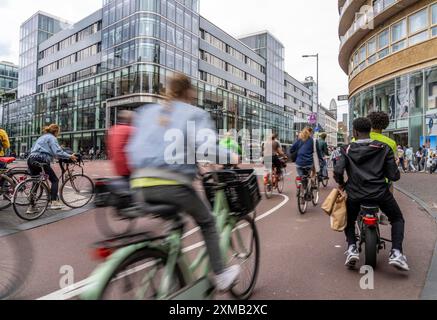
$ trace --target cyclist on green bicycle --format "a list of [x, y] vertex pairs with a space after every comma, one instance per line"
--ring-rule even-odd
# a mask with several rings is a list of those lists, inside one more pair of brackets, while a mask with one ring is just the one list
[[[139, 191], [146, 202], [158, 204], [166, 204], [173, 205], [192, 216], [200, 227], [202, 232], [215, 276], [216, 287], [220, 291], [227, 291], [234, 285], [240, 273], [240, 266], [225, 267], [219, 245], [219, 238], [214, 217], [210, 210], [196, 193], [192, 185], [197, 176], [198, 170], [196, 163], [206, 152], [215, 159], [217, 147], [217, 135], [215, 129], [208, 113], [191, 105], [195, 97], [195, 91], [189, 78], [180, 74], [170, 80], [167, 88], [168, 100], [161, 105], [148, 105], [142, 108], [135, 120], [136, 133], [132, 137], [127, 149], [130, 166], [133, 170], [131, 177], [131, 187]], [[206, 145], [198, 142], [206, 136]], [[232, 161], [238, 161], [238, 156], [234, 155]], [[224, 149], [225, 154], [229, 153]]]
[[[49, 177], [51, 184], [50, 208], [53, 210], [59, 210], [63, 208], [63, 206], [59, 200], [58, 190], [59, 188], [59, 180], [56, 174], [49, 164], [56, 158], [61, 159], [69, 159], [73, 161], [77, 161], [77, 156], [69, 154], [64, 151], [59, 144], [57, 138], [60, 133], [60, 127], [56, 124], [52, 124], [45, 128], [43, 132], [44, 133], [35, 143], [31, 151], [31, 153], [28, 159], [28, 166], [30, 174], [34, 176], [41, 174], [41, 168], [38, 164], [44, 164], [44, 171]], [[26, 214], [33, 214], [39, 211], [30, 205]]]

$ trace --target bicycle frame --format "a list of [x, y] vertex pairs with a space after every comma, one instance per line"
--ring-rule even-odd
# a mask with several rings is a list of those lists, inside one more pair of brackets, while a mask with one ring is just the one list
[[[167, 261], [164, 270], [164, 274], [158, 292], [158, 300], [169, 299], [179, 300], [180, 299], [186, 300], [187, 299], [198, 300], [212, 297], [214, 290], [213, 284], [209, 281], [207, 276], [210, 270], [209, 262], [205, 267], [202, 273], [204, 275], [198, 280], [192, 275], [201, 268], [208, 258], [206, 250], [202, 249], [194, 260], [190, 265], [187, 263], [186, 258], [182, 251], [182, 230], [177, 230], [170, 233], [162, 242], [150, 241], [146, 241], [136, 244], [127, 246], [119, 249], [114, 253], [92, 273], [90, 277], [91, 283], [89, 288], [85, 293], [81, 295], [81, 299], [88, 300], [96, 300], [100, 299], [103, 293], [104, 287], [120, 264], [136, 251], [147, 248], [163, 252], [167, 255]], [[218, 231], [221, 235], [220, 246], [224, 258], [230, 248], [232, 232], [238, 222], [237, 218], [230, 215], [225, 193], [223, 190], [217, 190], [215, 197], [214, 208], [213, 213], [216, 218]], [[175, 294], [170, 297], [169, 292], [172, 278], [177, 264], [180, 267], [187, 286]], [[148, 272], [142, 282], [143, 286], [142, 291], [146, 292], [153, 276]]]

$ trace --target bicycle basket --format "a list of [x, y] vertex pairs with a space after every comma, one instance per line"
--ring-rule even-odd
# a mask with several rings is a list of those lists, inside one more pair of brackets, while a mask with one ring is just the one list
[[[241, 217], [249, 214], [254, 211], [261, 200], [261, 194], [259, 188], [257, 177], [254, 170], [228, 170], [226, 171], [222, 171], [216, 172], [218, 180], [218, 183], [227, 184], [224, 189], [230, 210], [234, 215]], [[210, 182], [204, 182], [204, 187], [206, 195], [212, 207], [214, 207], [216, 183]]]

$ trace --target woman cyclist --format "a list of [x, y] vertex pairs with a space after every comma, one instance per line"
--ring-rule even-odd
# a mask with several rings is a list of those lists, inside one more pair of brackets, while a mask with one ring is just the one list
[[313, 133], [313, 129], [307, 126], [299, 135], [299, 139], [295, 142], [291, 148], [290, 152], [293, 153], [297, 152], [296, 167], [298, 176], [301, 177], [305, 176], [309, 171], [315, 169], [315, 173], [320, 171], [320, 164], [323, 159], [323, 157], [319, 147], [318, 149], [317, 142], [312, 138]]
[[[77, 161], [77, 156], [66, 153], [60, 146], [57, 139], [60, 132], [60, 127], [56, 124], [52, 124], [43, 130], [43, 135], [37, 140], [32, 149], [27, 163], [31, 175], [35, 176], [41, 173], [41, 166], [38, 164], [44, 164], [43, 168], [45, 172], [49, 177], [51, 184], [50, 209], [55, 210], [59, 210], [63, 207], [59, 200], [58, 191], [59, 180], [51, 166], [51, 164], [55, 159], [68, 159], [73, 161]], [[36, 208], [29, 206], [27, 213], [30, 214], [35, 213]]]

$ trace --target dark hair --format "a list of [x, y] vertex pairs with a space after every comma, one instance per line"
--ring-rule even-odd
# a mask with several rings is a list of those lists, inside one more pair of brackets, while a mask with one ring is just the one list
[[322, 133], [320, 136], [321, 139], [325, 140], [327, 138], [327, 134], [326, 133]]
[[387, 129], [390, 123], [390, 120], [388, 114], [384, 112], [373, 112], [368, 115], [368, 119], [371, 121], [371, 125], [373, 129], [379, 130], [383, 130]]
[[357, 118], [357, 119], [353, 121], [353, 129], [360, 133], [366, 134], [371, 132], [372, 126], [371, 121], [367, 118]]

